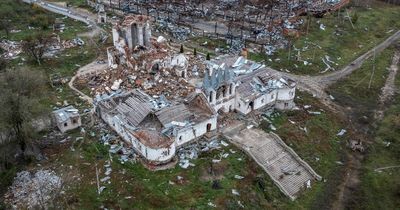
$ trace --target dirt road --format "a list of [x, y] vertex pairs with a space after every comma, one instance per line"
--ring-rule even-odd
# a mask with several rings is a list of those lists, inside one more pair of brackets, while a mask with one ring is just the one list
[[391, 100], [395, 94], [396, 90], [395, 81], [397, 73], [398, 73], [400, 56], [400, 50], [398, 49], [395, 53], [392, 60], [392, 64], [389, 69], [389, 74], [387, 78], [386, 82], [383, 88], [382, 87], [382, 92], [380, 97], [379, 100], [379, 106], [377, 111], [375, 117], [378, 120], [382, 120], [384, 116], [384, 113], [386, 109], [388, 104]]

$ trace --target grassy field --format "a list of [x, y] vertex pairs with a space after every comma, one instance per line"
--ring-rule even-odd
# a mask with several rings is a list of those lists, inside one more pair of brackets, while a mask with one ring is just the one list
[[392, 166], [400, 166], [400, 161], [399, 157], [400, 151], [400, 99], [398, 95], [393, 106], [392, 105], [386, 113], [386, 115], [382, 122], [380, 123], [376, 133], [374, 144], [369, 148], [369, 153], [365, 162], [362, 179], [362, 195], [364, 198], [364, 202], [363, 209], [397, 209], [400, 205], [399, 195], [400, 189], [400, 168], [396, 168], [379, 171], [374, 170], [378, 168]]
[[[344, 153], [346, 140], [352, 135], [348, 133], [341, 137], [337, 137], [337, 133], [342, 129], [348, 129], [344, 123], [338, 117], [331, 113], [323, 110], [325, 109], [316, 99], [305, 93], [297, 92], [298, 97], [296, 101], [297, 106], [301, 107], [301, 110], [286, 112], [270, 118], [270, 120], [277, 130], [275, 131], [285, 142], [288, 145], [320, 175], [322, 176], [324, 181], [315, 183], [311, 191], [294, 202], [286, 204], [285, 208], [294, 209], [325, 209], [329, 208], [329, 201], [337, 191], [337, 183], [340, 183], [340, 177], [343, 172], [342, 167], [339, 163], [345, 161]], [[321, 115], [312, 115], [302, 108], [307, 105], [311, 105], [310, 111], [322, 111]], [[270, 131], [268, 123], [264, 122], [262, 126], [265, 130]]]
[[[211, 208], [208, 203], [216, 204], [218, 208], [231, 209], [236, 209], [243, 205], [247, 208], [254, 209], [270, 208], [275, 205], [269, 202], [265, 198], [283, 200], [287, 199], [275, 186], [261, 169], [243, 153], [233, 146], [224, 147], [220, 150], [202, 154], [197, 160], [191, 161], [197, 166], [182, 170], [178, 165], [173, 169], [163, 171], [153, 172], [146, 169], [139, 163], [129, 163], [121, 164], [115, 156], [112, 163], [111, 183], [101, 185], [107, 187], [99, 196], [97, 193], [95, 163], [101, 171], [101, 179], [104, 175], [104, 167], [105, 161], [109, 160], [108, 149], [97, 142], [97, 139], [86, 139], [80, 148], [75, 147], [76, 151], [67, 150], [57, 156], [57, 160], [53, 164], [59, 166], [61, 162], [65, 167], [58, 167], [59, 171], [64, 171], [72, 165], [73, 174], [79, 176], [80, 181], [75, 181], [70, 184], [61, 204], [69, 208], [88, 209], [95, 209], [101, 207], [111, 208], [164, 209], [186, 209], [190, 208], [203, 209]], [[216, 164], [212, 164], [211, 160], [219, 157], [222, 152], [229, 153], [229, 157]], [[240, 196], [232, 194], [232, 189], [238, 189]], [[234, 179], [235, 175], [245, 176], [242, 180]], [[218, 187], [213, 186], [213, 182], [218, 182]], [[212, 166], [213, 174], [208, 173]], [[233, 150], [237, 153], [233, 154], [229, 150]], [[181, 181], [176, 177], [181, 176]], [[85, 165], [86, 161], [91, 165]]]
[[[371, 8], [349, 8], [348, 11], [351, 17], [358, 16], [357, 21], [355, 21], [353, 29], [349, 20], [343, 17], [348, 15], [344, 9], [339, 17], [337, 13], [327, 15], [321, 19], [312, 18], [310, 24], [308, 36], [306, 33], [307, 24], [304, 24], [300, 38], [294, 42], [294, 47], [291, 52], [290, 61], [288, 58], [289, 52], [287, 49], [278, 51], [275, 55], [269, 56], [258, 54], [250, 54], [251, 59], [259, 61], [265, 61], [267, 65], [279, 70], [288, 70], [293, 73], [298, 74], [314, 75], [319, 74], [325, 70], [326, 66], [321, 59], [328, 55], [335, 64], [329, 64], [337, 70], [350, 63], [358, 57], [378, 44], [395, 32], [400, 29], [400, 6], [382, 3], [381, 1], [374, 1]], [[326, 25], [326, 30], [320, 30], [320, 24]], [[300, 61], [296, 61], [300, 49]], [[304, 65], [304, 60], [312, 64]]]
[[[9, 37], [6, 37], [6, 32], [3, 30], [0, 31], [0, 37], [15, 41], [19, 41], [24, 39], [30, 35], [34, 33], [43, 32], [47, 34], [53, 34], [53, 26], [52, 22], [57, 18], [61, 19], [65, 23], [66, 27], [62, 33], [59, 33], [61, 39], [70, 39], [74, 38], [81, 32], [87, 30], [87, 26], [77, 21], [55, 14], [46, 12], [46, 11], [36, 6], [31, 6], [25, 3], [21, 3], [14, 1], [6, 0], [6, 3], [0, 5], [0, 13], [7, 15], [11, 23]], [[42, 28], [35, 25], [35, 19], [44, 18], [44, 17], [49, 19], [49, 24]]]
[[[70, 78], [78, 68], [90, 62], [96, 58], [96, 50], [93, 44], [90, 43], [88, 39], [83, 38], [86, 43], [84, 46], [67, 49], [61, 52], [55, 57], [49, 59], [45, 59], [42, 65], [38, 65], [32, 61], [23, 53], [17, 58], [8, 62], [8, 68], [13, 69], [21, 67], [25, 67], [44, 74], [49, 78], [56, 74], [63, 78]], [[48, 34], [54, 33], [51, 28], [45, 29], [38, 29], [32, 30], [28, 29], [29, 21], [26, 20], [32, 15], [45, 15], [51, 17], [57, 17], [42, 10], [31, 11], [29, 4], [20, 4], [15, 1], [9, 1], [8, 4], [0, 4], [0, 12], [10, 9], [17, 15], [9, 18], [13, 25], [12, 30], [22, 30], [15, 33], [10, 33], [9, 40], [19, 41], [34, 32], [41, 30]], [[69, 88], [66, 84], [54, 87], [50, 86], [50, 80], [46, 89], [42, 94], [40, 101], [42, 108], [50, 112], [54, 107], [58, 107], [65, 101], [81, 109], [85, 108], [88, 106], [80, 100]], [[0, 195], [4, 192], [11, 183], [17, 171], [24, 170], [25, 165], [14, 165], [10, 163], [9, 170], [0, 172]], [[64, 19], [67, 29], [60, 35], [61, 39], [68, 39], [75, 38], [77, 34], [87, 31], [85, 24], [68, 19]], [[2, 145], [1, 151], [13, 151], [19, 147], [13, 144]], [[0, 32], [0, 37], [5, 37], [5, 33], [2, 29]], [[1, 199], [0, 200], [0, 210], [2, 208]]]
[[[400, 166], [400, 161], [399, 157], [400, 151], [400, 95], [397, 94], [392, 104], [386, 112], [383, 120], [379, 123], [374, 140], [374, 144], [370, 146], [368, 155], [365, 164], [361, 181], [362, 181], [362, 192], [363, 204], [359, 209], [395, 209], [400, 206], [400, 202], [399, 198], [400, 194], [400, 168], [396, 168], [379, 171], [374, 170], [378, 168], [392, 166]], [[396, 82], [398, 90], [400, 87], [400, 75], [397, 74]]]
[[[376, 57], [375, 67], [375, 73], [369, 86], [374, 63], [372, 58], [364, 63], [361, 68], [343, 80], [337, 83], [329, 89], [330, 93], [335, 97], [337, 102], [343, 106], [351, 108], [349, 114], [353, 115], [358, 122], [369, 136], [373, 143], [369, 145], [368, 149], [361, 172], [361, 188], [357, 190], [357, 194], [355, 197], [356, 203], [354, 207], [358, 209], [396, 209], [400, 205], [399, 201], [400, 183], [399, 168], [389, 169], [378, 172], [374, 170], [383, 167], [400, 165], [399, 159], [400, 149], [399, 145], [400, 133], [400, 122], [399, 118], [400, 114], [400, 98], [398, 93], [391, 105], [389, 105], [384, 118], [381, 122], [377, 122], [373, 117], [378, 104], [378, 99], [388, 74], [387, 68], [391, 65], [394, 47], [390, 47]], [[397, 87], [400, 88], [400, 77], [398, 73], [396, 80]]]
[[388, 72], [387, 68], [390, 67], [394, 51], [394, 47], [389, 47], [376, 57], [375, 62], [375, 71], [373, 75], [374, 58], [368, 60], [356, 71], [346, 78], [338, 82], [331, 87], [328, 90], [342, 106], [347, 107], [352, 107], [357, 118], [365, 118], [364, 116], [369, 118], [373, 117], [377, 104], [378, 98], [381, 92], [381, 89], [385, 83]]

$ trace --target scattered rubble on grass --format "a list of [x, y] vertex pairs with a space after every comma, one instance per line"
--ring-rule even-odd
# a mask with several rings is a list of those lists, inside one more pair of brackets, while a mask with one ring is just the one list
[[235, 195], [240, 196], [240, 194], [238, 190], [234, 189], [232, 189], [232, 194]]
[[56, 175], [54, 171], [48, 170], [40, 170], [35, 173], [33, 173], [26, 171], [19, 172], [14, 179], [14, 182], [5, 196], [5, 202], [9, 204], [14, 208], [18, 209], [22, 209], [26, 208], [28, 209], [41, 208], [47, 209], [49, 204], [58, 196], [61, 191], [62, 185], [62, 179]]
[[21, 42], [7, 40], [5, 39], [4, 39], [0, 41], [0, 50], [1, 48], [4, 52], [1, 56], [2, 58], [9, 59], [14, 59], [18, 57], [18, 56], [22, 51], [22, 46]]
[[[194, 164], [190, 162], [190, 160], [194, 160], [198, 158], [199, 154], [202, 152], [208, 152], [217, 149], [221, 149], [220, 145], [224, 145], [225, 148], [229, 144], [222, 140], [218, 140], [216, 139], [209, 142], [205, 141], [199, 141], [179, 149], [177, 153], [177, 155], [179, 159], [179, 165], [180, 167], [185, 169], [189, 167], [190, 166], [195, 166]], [[216, 159], [212, 160], [213, 163], [217, 163], [221, 161], [222, 158], [226, 158], [230, 155], [227, 153], [223, 153], [223, 151], [220, 155], [221, 159], [217, 160]]]
[[343, 136], [347, 131], [348, 130], [342, 129], [337, 133], [337, 136]]

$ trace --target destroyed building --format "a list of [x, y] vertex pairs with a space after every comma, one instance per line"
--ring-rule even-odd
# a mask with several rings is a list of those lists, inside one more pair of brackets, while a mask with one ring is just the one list
[[255, 62], [248, 60], [241, 56], [222, 56], [208, 63], [208, 70], [203, 81], [202, 89], [207, 97], [208, 101], [216, 111], [228, 112], [237, 111], [245, 115], [255, 110], [263, 108], [286, 110], [290, 110], [295, 106], [294, 102], [296, 86], [295, 82], [291, 80], [274, 76], [268, 72], [268, 68]]
[[217, 127], [217, 116], [213, 109], [209, 106], [205, 96], [201, 93], [193, 93], [183, 101], [179, 102], [169, 102], [164, 98], [161, 97], [156, 99], [139, 90], [135, 90], [110, 97], [105, 97], [97, 101], [97, 112], [101, 118], [121, 136], [125, 142], [133, 148], [145, 161], [150, 166], [155, 167], [166, 164], [171, 162], [175, 156], [177, 149], [181, 146], [196, 140], [208, 133], [215, 131]]
[[59, 129], [63, 133], [67, 131], [75, 129], [81, 126], [81, 119], [78, 110], [76, 109], [72, 106], [70, 106], [57, 110], [53, 112], [53, 119], [56, 125]]
[[100, 23], [106, 23], [107, 21], [107, 15], [104, 8], [104, 5], [100, 4], [99, 3], [98, 10], [98, 18], [97, 22]]
[[132, 56], [134, 50], [140, 48], [151, 48], [151, 38], [150, 17], [141, 15], [130, 15], [125, 17], [123, 21], [114, 25], [112, 30], [113, 38], [113, 47], [109, 47], [107, 50], [109, 65], [113, 66], [121, 64], [125, 64], [129, 67], [133, 68], [134, 64]]

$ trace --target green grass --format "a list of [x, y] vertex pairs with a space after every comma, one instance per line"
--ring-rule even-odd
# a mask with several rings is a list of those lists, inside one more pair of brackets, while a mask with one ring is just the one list
[[[349, 8], [350, 15], [358, 14], [359, 17], [353, 28], [348, 20], [338, 20], [337, 13], [328, 15], [321, 19], [312, 18], [308, 35], [305, 34], [306, 28], [302, 28], [303, 33], [294, 45], [298, 50], [308, 46], [307, 50], [301, 52], [301, 59], [313, 64], [305, 66], [302, 61], [296, 61], [297, 51], [292, 50], [291, 59], [288, 61], [288, 49], [280, 50], [273, 56], [268, 56], [261, 54], [250, 54], [251, 59], [259, 61], [265, 61], [267, 65], [277, 69], [286, 69], [293, 73], [298, 74], [316, 75], [325, 70], [326, 66], [321, 60], [325, 55], [330, 56], [330, 59], [339, 65], [332, 65], [336, 70], [341, 68], [350, 63], [358, 57], [380, 43], [389, 36], [400, 29], [400, 7], [393, 5], [375, 1], [372, 5], [372, 9], [360, 8]], [[320, 24], [316, 22], [319, 21], [326, 26], [325, 32], [319, 28]], [[322, 48], [320, 49], [309, 43], [318, 44]], [[342, 10], [341, 18], [347, 14]], [[280, 61], [275, 60], [279, 57]], [[268, 61], [272, 58], [272, 62]], [[342, 35], [335, 35], [339, 33]]]
[[[376, 57], [375, 62], [375, 72], [373, 75], [374, 58], [371, 58], [364, 63], [361, 67], [346, 78], [338, 82], [329, 88], [329, 92], [335, 97], [335, 100], [345, 107], [353, 107], [357, 117], [367, 116], [372, 118], [374, 111], [377, 107], [378, 98], [381, 92], [381, 88], [384, 86], [388, 72], [387, 68], [389, 68], [391, 64], [394, 51], [394, 47], [389, 47]], [[372, 81], [371, 79], [372, 73], [373, 74]]]
[[[400, 168], [383, 170], [382, 172], [377, 172], [373, 169], [390, 166], [400, 166], [400, 161], [399, 157], [400, 151], [400, 96], [398, 93], [392, 104], [386, 112], [383, 120], [379, 123], [374, 140], [374, 143], [370, 146], [369, 151], [362, 173], [361, 182], [362, 180], [361, 188], [363, 204], [360, 208], [367, 209], [397, 209], [400, 205], [399, 197], [400, 195]], [[400, 88], [400, 76], [398, 73], [397, 76], [396, 83], [398, 88]], [[390, 142], [389, 146], [386, 145]]]
[[31, 29], [27, 28], [32, 25], [31, 19], [34, 17], [40, 16], [49, 18], [50, 20], [54, 20], [57, 18], [61, 19], [65, 24], [66, 28], [63, 32], [58, 34], [62, 40], [66, 40], [74, 38], [80, 33], [87, 30], [87, 26], [85, 24], [63, 16], [48, 12], [47, 11], [36, 6], [32, 6], [28, 4], [24, 3], [19, 3], [15, 1], [5, 0], [5, 4], [0, 4], [0, 14], [4, 13], [8, 16], [6, 16], [11, 23], [10, 31], [15, 31], [9, 33], [9, 38], [6, 37], [6, 32], [3, 30], [0, 31], [0, 37], [15, 41], [19, 41], [24, 39], [34, 33], [42, 32], [46, 34], [53, 34], [53, 24], [51, 23], [44, 29], [37, 26]]
[[[214, 51], [216, 47], [217, 48], [228, 48], [228, 45], [226, 44], [226, 40], [222, 39], [218, 39], [205, 37], [194, 37], [196, 38], [192, 38], [190, 41], [195, 43], [199, 45], [201, 45], [205, 44], [204, 46], [205, 47], [210, 50]], [[204, 43], [208, 43], [206, 44]]]
[[[286, 112], [276, 114], [269, 118], [271, 122], [276, 128], [276, 132], [285, 142], [289, 146], [320, 175], [328, 181], [317, 182], [313, 185], [311, 190], [300, 196], [296, 201], [287, 203], [280, 207], [284, 209], [292, 209], [329, 208], [328, 204], [329, 199], [332, 198], [337, 189], [337, 183], [341, 180], [336, 177], [342, 175], [341, 167], [335, 162], [340, 161], [344, 162], [343, 157], [343, 150], [344, 144], [349, 136], [337, 137], [336, 135], [341, 129], [346, 128], [345, 124], [333, 114], [328, 112], [323, 111], [321, 115], [311, 115], [303, 110], [298, 110], [294, 111]], [[313, 105], [309, 110], [315, 111], [319, 111], [324, 108], [316, 99], [305, 93], [298, 92], [296, 102], [297, 106], [302, 107], [305, 105]], [[271, 129], [266, 129], [268, 123], [265, 121], [261, 127], [268, 131]], [[307, 128], [307, 133], [302, 129]]]
[[[66, 195], [65, 200], [79, 200], [68, 205], [73, 208], [86, 209], [98, 208], [103, 205], [108, 208], [166, 209], [187, 209], [191, 208], [202, 209], [209, 209], [208, 203], [212, 202], [220, 208], [226, 209], [239, 207], [237, 201], [241, 202], [246, 208], [255, 209], [271, 208], [274, 204], [267, 201], [278, 199], [280, 203], [289, 201], [278, 189], [261, 169], [243, 153], [233, 146], [224, 147], [222, 151], [230, 154], [228, 158], [213, 166], [220, 183], [221, 189], [212, 189], [212, 183], [213, 177], [207, 172], [211, 164], [211, 160], [218, 157], [220, 151], [215, 151], [208, 153], [203, 153], [197, 160], [191, 161], [197, 166], [182, 170], [178, 165], [173, 169], [162, 171], [152, 172], [145, 168], [139, 163], [129, 163], [121, 164], [114, 156], [112, 164], [111, 184], [101, 184], [107, 187], [99, 197], [95, 181], [95, 169], [94, 164], [98, 163], [103, 178], [104, 174], [103, 162], [108, 159], [108, 149], [104, 146], [94, 142], [89, 142], [76, 152], [66, 151], [58, 161], [66, 165], [72, 165], [78, 169], [83, 181], [72, 184]], [[232, 194], [231, 189], [237, 189], [240, 193], [240, 197]], [[242, 180], [234, 179], [234, 175], [240, 175], [246, 177]], [[91, 162], [90, 166], [81, 165], [86, 161]], [[177, 176], [183, 177], [183, 182], [178, 182]], [[231, 154], [229, 149], [235, 150], [236, 154]], [[84, 156], [84, 160], [78, 157]], [[176, 183], [171, 185], [170, 181]], [[242, 158], [241, 162], [237, 158]]]

